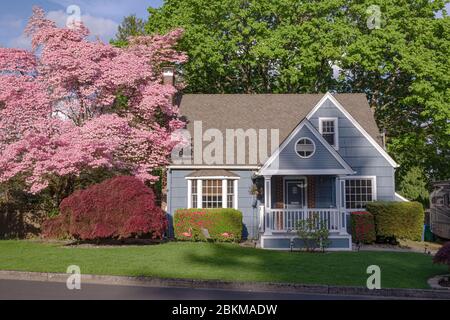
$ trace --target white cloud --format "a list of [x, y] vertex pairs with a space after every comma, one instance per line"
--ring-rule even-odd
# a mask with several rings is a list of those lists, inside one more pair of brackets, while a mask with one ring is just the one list
[[[98, 17], [93, 16], [89, 14], [81, 15], [81, 19], [85, 25], [89, 28], [92, 37], [98, 37], [107, 42], [114, 37], [117, 31], [118, 25], [114, 20]], [[48, 12], [47, 17], [49, 19], [56, 22], [59, 27], [66, 27], [68, 16], [64, 11], [61, 10], [57, 11], [52, 11]]]
[[8, 47], [11, 48], [15, 48], [22, 49], [31, 50], [31, 39], [26, 36], [25, 34], [21, 34], [21, 35], [12, 39], [8, 42]]
[[[93, 16], [89, 14], [81, 15], [81, 19], [85, 25], [89, 28], [91, 34], [90, 38], [95, 40], [98, 36], [103, 41], [107, 42], [114, 37], [117, 31], [118, 25], [114, 20], [98, 17]], [[24, 49], [31, 50], [31, 41], [28, 37], [23, 34], [11, 39], [7, 44], [8, 47]], [[61, 10], [57, 11], [51, 11], [47, 13], [47, 18], [53, 21], [60, 27], [66, 27], [66, 24], [68, 16], [64, 11]], [[21, 25], [18, 27], [23, 28], [23, 26]]]
[[[446, 7], [445, 5], [447, 15], [449, 15], [450, 13], [450, 3], [448, 3], [447, 5], [446, 3]], [[440, 11], [438, 13], [437, 11], [436, 17], [441, 18], [443, 17], [443, 13], [444, 12]]]
[[16, 47], [24, 48], [28, 48], [26, 39], [24, 36], [20, 36], [25, 25], [25, 21], [10, 14], [0, 14], [0, 39], [4, 40], [0, 44], [9, 47], [13, 45]]
[[92, 15], [106, 17], [121, 21], [123, 17], [132, 14], [137, 14], [138, 16], [147, 17], [147, 7], [157, 7], [162, 5], [163, 0], [113, 0], [115, 1], [107, 0], [49, 0], [52, 2], [65, 8], [71, 5], [78, 5], [81, 9], [83, 13], [87, 12]]
[[1, 32], [8, 32], [12, 29], [16, 30], [21, 28], [24, 22], [23, 19], [19, 19], [12, 16], [6, 15], [2, 15], [0, 18], [0, 28], [3, 29]]

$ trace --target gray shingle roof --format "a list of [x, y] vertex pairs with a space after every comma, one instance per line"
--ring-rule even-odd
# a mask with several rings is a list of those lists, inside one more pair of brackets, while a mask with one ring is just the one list
[[[193, 137], [193, 127], [194, 121], [202, 121], [203, 127], [203, 132], [210, 128], [218, 129], [225, 135], [225, 129], [280, 129], [280, 145], [318, 103], [325, 94], [235, 94], [221, 95], [187, 94], [178, 98], [181, 115], [185, 117], [187, 122], [187, 128]], [[342, 105], [368, 133], [381, 145], [379, 130], [375, 121], [373, 113], [364, 94], [338, 94], [334, 96]]]

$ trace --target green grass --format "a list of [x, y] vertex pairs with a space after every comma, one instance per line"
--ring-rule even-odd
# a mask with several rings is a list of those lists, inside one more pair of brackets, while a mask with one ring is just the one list
[[287, 282], [296, 283], [359, 286], [365, 286], [367, 278], [366, 270], [369, 265], [377, 265], [381, 267], [382, 288], [427, 288], [427, 278], [448, 272], [446, 267], [433, 265], [431, 257], [417, 253], [371, 252], [340, 252], [321, 254], [278, 252], [241, 247], [231, 244], [173, 243], [151, 246], [108, 247], [94, 248], [66, 247], [59, 245], [25, 241], [0, 241], [0, 270], [64, 273], [69, 265], [79, 265], [84, 274], [143, 276], [150, 276], [166, 278], [213, 279], [217, 280]]

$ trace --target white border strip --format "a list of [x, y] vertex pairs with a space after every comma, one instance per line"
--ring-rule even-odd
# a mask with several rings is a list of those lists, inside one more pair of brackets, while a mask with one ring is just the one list
[[397, 193], [395, 193], [395, 197], [398, 198], [404, 202], [409, 202], [411, 201]]

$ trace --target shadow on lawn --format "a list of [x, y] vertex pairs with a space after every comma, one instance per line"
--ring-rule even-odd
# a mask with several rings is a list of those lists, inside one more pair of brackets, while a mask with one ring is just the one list
[[[301, 253], [275, 252], [258, 249], [246, 248], [224, 244], [211, 244], [207, 253], [202, 253], [193, 251], [186, 254], [186, 258], [188, 262], [198, 266], [212, 270], [217, 270], [214, 274], [215, 279], [234, 278], [244, 280], [245, 276], [240, 277], [240, 274], [250, 273], [254, 279], [287, 282], [292, 279], [288, 271], [296, 272], [303, 268], [301, 261], [308, 259], [309, 253]], [[282, 255], [284, 259], [280, 259]]]
[[41, 213], [29, 212], [22, 212], [18, 210], [8, 208], [4, 206], [0, 206], [0, 239], [22, 239], [30, 236], [35, 236], [39, 235], [40, 231], [40, 226], [45, 216]]

